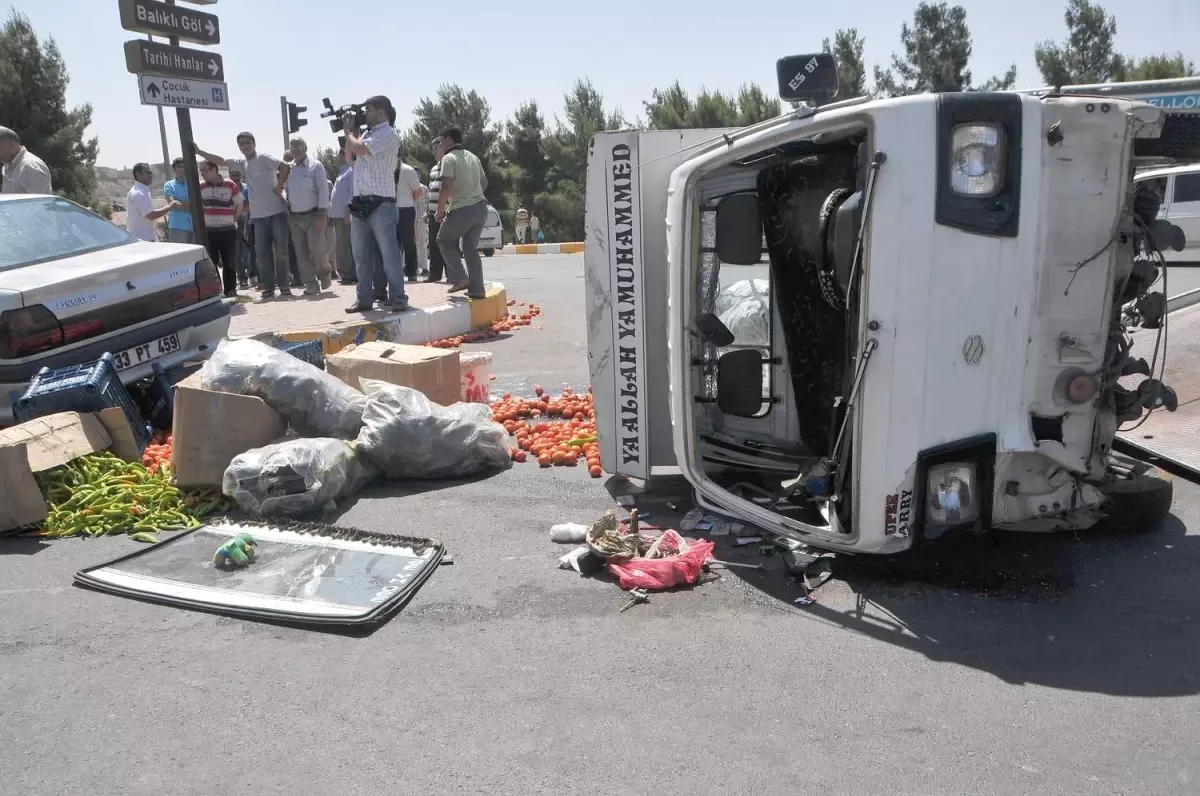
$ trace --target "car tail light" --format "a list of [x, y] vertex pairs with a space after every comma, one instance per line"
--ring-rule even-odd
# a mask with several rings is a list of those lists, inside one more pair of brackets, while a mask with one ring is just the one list
[[64, 344], [64, 334], [57, 318], [43, 304], [0, 313], [0, 359], [17, 359], [51, 350]]
[[197, 300], [207, 300], [221, 295], [223, 291], [223, 283], [221, 275], [214, 264], [209, 258], [204, 257], [195, 265], [195, 281], [198, 294]]
[[69, 344], [97, 336], [104, 333], [105, 329], [103, 321], [96, 319], [69, 321], [62, 325], [64, 343]]

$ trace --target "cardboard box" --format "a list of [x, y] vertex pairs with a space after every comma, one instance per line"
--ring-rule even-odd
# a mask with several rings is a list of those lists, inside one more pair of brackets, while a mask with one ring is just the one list
[[357, 389], [361, 389], [360, 379], [365, 378], [378, 380], [419, 390], [432, 401], [442, 405], [449, 405], [460, 401], [461, 383], [459, 351], [376, 341], [347, 347], [326, 358], [326, 371]]
[[96, 415], [65, 412], [34, 419], [0, 432], [0, 447], [22, 445], [26, 448], [28, 470], [35, 472], [43, 472], [66, 464], [82, 456], [109, 449], [113, 441], [105, 426]]
[[28, 463], [27, 446], [23, 443], [0, 446], [0, 497], [0, 533], [40, 522], [47, 516], [48, 510]]
[[47, 515], [48, 511], [33, 474], [60, 467], [82, 456], [111, 448], [112, 438], [97, 415], [68, 412], [51, 415], [26, 422], [0, 432], [0, 532], [39, 522]]
[[283, 437], [286, 432], [286, 424], [278, 414], [257, 397], [207, 391], [200, 387], [200, 374], [196, 373], [175, 386], [173, 412], [172, 470], [180, 486], [187, 488], [220, 488], [223, 474], [233, 458], [251, 449], [265, 446]]

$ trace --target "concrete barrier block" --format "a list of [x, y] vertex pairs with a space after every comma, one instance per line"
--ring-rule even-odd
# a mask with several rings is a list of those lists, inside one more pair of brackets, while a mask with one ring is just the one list
[[396, 334], [390, 341], [410, 345], [420, 345], [436, 338], [431, 336], [430, 321], [430, 311], [423, 308], [415, 308], [395, 318]]
[[443, 339], [461, 334], [470, 329], [471, 323], [471, 309], [465, 302], [456, 302], [451, 304], [444, 304], [426, 311], [429, 325], [429, 338], [425, 341]]
[[473, 329], [487, 326], [507, 316], [507, 294], [503, 285], [498, 283], [492, 283], [483, 299], [472, 299], [468, 300], [470, 315], [470, 328]]

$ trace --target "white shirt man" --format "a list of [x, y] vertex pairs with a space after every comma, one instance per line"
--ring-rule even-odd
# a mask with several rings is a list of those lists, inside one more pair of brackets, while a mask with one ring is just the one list
[[2, 192], [9, 194], [53, 194], [51, 175], [46, 163], [23, 146], [17, 133], [9, 128], [0, 126], [0, 177], [3, 181]]
[[134, 183], [127, 195], [126, 206], [126, 227], [129, 232], [139, 239], [150, 242], [157, 242], [156, 221], [178, 206], [179, 202], [171, 202], [162, 208], [156, 210], [153, 206], [154, 202], [150, 188], [153, 178], [152, 168], [146, 163], [136, 163], [133, 168]]
[[416, 169], [410, 165], [401, 161], [399, 165], [399, 171], [396, 188], [396, 208], [414, 208], [420, 196], [421, 188], [420, 176]]

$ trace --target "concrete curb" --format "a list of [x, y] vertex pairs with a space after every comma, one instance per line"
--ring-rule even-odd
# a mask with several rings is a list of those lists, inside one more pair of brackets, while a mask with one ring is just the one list
[[1169, 298], [1167, 302], [1167, 312], [1169, 313], [1192, 306], [1200, 302], [1200, 287]]
[[500, 282], [490, 282], [487, 291], [487, 297], [481, 300], [455, 299], [431, 308], [415, 308], [407, 312], [372, 321], [356, 321], [320, 329], [278, 332], [277, 337], [280, 341], [298, 342], [321, 340], [325, 356], [336, 353], [349, 345], [379, 340], [419, 346], [432, 341], [462, 335], [507, 317], [507, 295], [505, 287]]
[[584, 249], [584, 242], [568, 242], [564, 243], [522, 244], [513, 244], [512, 253], [520, 255], [543, 254], [567, 254], [582, 253]]

